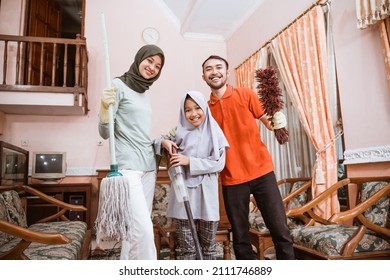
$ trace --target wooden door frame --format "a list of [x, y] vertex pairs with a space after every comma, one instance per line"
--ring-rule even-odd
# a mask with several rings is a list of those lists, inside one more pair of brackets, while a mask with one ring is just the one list
[[[85, 23], [86, 5], [86, 0], [81, 0], [82, 4], [82, 10], [80, 32], [81, 37], [84, 38], [85, 32]], [[29, 22], [28, 15], [29, 11], [28, 9], [30, 2], [30, 0], [25, 0], [24, 19], [23, 30], [23, 34], [25, 35], [27, 34], [28, 20]], [[0, 7], [1, 5], [1, 0], [0, 1]]]

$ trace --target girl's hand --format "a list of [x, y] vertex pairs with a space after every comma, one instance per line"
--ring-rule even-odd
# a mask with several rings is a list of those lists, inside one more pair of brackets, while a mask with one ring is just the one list
[[174, 167], [179, 166], [188, 166], [190, 164], [190, 160], [189, 157], [186, 156], [181, 154], [175, 153], [171, 155], [170, 164], [170, 165]]
[[173, 141], [165, 139], [166, 140], [163, 140], [161, 144], [163, 148], [164, 148], [168, 151], [169, 155], [172, 155], [178, 148], [178, 146]]

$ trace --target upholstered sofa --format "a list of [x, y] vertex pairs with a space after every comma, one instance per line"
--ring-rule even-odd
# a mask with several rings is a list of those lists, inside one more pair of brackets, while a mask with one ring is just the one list
[[[80, 221], [69, 221], [64, 214], [68, 211], [86, 211], [85, 207], [78, 205], [74, 205], [68, 204], [46, 195], [28, 186], [0, 186], [0, 259], [20, 259], [43, 260], [68, 260], [87, 259], [89, 255], [91, 233], [87, 228], [87, 223]], [[26, 206], [26, 193], [29, 193], [39, 198], [56, 206], [59, 211], [55, 214], [31, 225], [27, 225]]]

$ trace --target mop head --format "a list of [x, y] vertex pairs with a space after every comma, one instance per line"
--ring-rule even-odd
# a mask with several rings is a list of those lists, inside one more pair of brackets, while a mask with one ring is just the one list
[[100, 187], [100, 193], [98, 211], [97, 217], [95, 223], [97, 245], [104, 240], [106, 241], [111, 240], [120, 241], [127, 240], [131, 234], [130, 232], [133, 227], [133, 218], [130, 202], [130, 188], [129, 181], [126, 177], [119, 176], [109, 177], [103, 178]]

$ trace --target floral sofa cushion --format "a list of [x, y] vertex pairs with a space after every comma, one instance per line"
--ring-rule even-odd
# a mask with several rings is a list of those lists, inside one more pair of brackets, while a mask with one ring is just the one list
[[1, 193], [4, 200], [5, 206], [8, 212], [8, 222], [18, 225], [22, 227], [27, 227], [27, 222], [25, 212], [18, 194], [16, 191], [12, 190]]
[[[13, 224], [15, 224], [26, 228], [27, 226], [26, 217], [21, 201], [17, 192], [12, 190], [0, 193], [0, 220], [3, 220]], [[14, 237], [3, 232], [0, 232], [0, 247], [12, 240]]]
[[[308, 198], [308, 189], [304, 190], [306, 191], [300, 193], [296, 196], [290, 200], [286, 208], [292, 209], [295, 208], [302, 206], [307, 202]], [[306, 181], [301, 181], [294, 183], [291, 189], [290, 193], [291, 193], [297, 190], [307, 183]]]
[[[293, 243], [299, 245], [309, 248], [328, 256], [336, 256], [341, 255], [341, 251], [346, 241], [355, 233], [358, 228], [357, 226], [333, 225], [328, 225], [326, 226], [319, 226], [299, 227], [290, 231], [293, 239]], [[390, 242], [383, 239], [374, 232], [368, 230], [355, 250], [355, 253], [364, 252], [368, 252], [384, 250], [390, 250]]]
[[154, 224], [158, 224], [162, 227], [164, 228], [171, 227], [172, 225], [172, 219], [167, 217], [166, 215], [167, 207], [169, 196], [170, 188], [171, 188], [170, 184], [157, 184], [155, 188], [155, 192], [154, 196], [152, 214], [152, 220]]
[[[372, 206], [364, 212], [364, 216], [370, 221], [375, 224], [382, 227], [387, 226], [387, 217], [389, 212], [390, 202], [390, 194], [380, 200], [376, 204]], [[364, 201], [378, 191], [384, 187], [389, 183], [387, 182], [370, 182], [362, 185], [362, 191], [361, 200]]]
[[[52, 233], [55, 232], [63, 234], [71, 240], [71, 242], [67, 244], [55, 245], [50, 245], [33, 242], [29, 246], [23, 253], [31, 260], [76, 260], [80, 258], [80, 254], [87, 229], [86, 223], [78, 221], [74, 221], [70, 222], [58, 222], [40, 223], [30, 226], [29, 229], [38, 232]], [[14, 247], [20, 242], [20, 238], [14, 238], [0, 247], [0, 254], [8, 251]]]
[[[2, 195], [0, 195], [0, 220], [8, 221], [9, 220], [8, 216], [8, 212], [6, 207], [5, 204], [4, 199]], [[12, 239], [12, 236], [0, 231], [0, 247], [7, 243], [8, 242]]]

